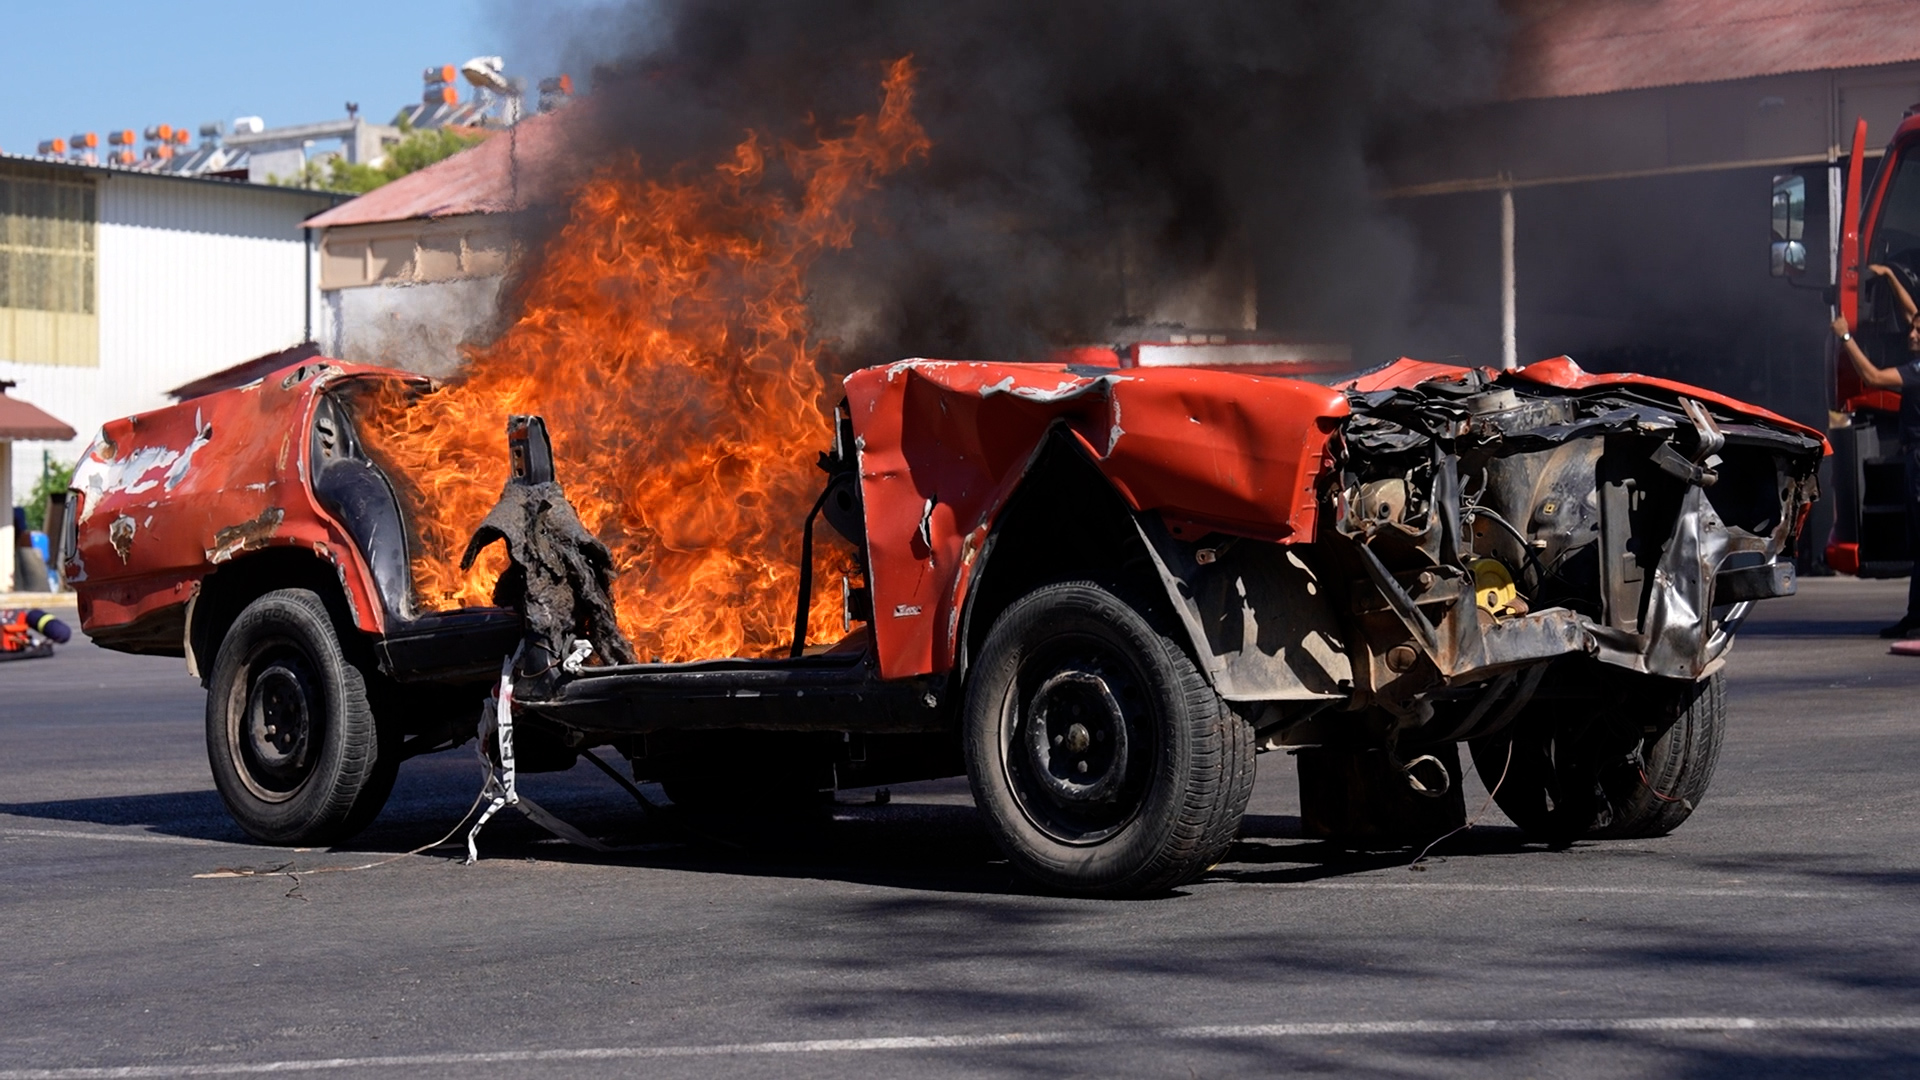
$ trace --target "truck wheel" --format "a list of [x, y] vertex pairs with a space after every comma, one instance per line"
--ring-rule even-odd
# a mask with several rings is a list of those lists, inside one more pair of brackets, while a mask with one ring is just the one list
[[218, 649], [208, 691], [206, 726], [209, 757], [216, 785], [233, 818], [249, 835], [267, 843], [316, 846], [340, 842], [374, 818], [391, 787], [393, 760], [383, 762], [363, 675], [345, 656], [323, 601], [312, 591], [288, 588], [263, 595], [240, 613]]
[[1181, 648], [1158, 632], [1134, 609], [1092, 583], [1069, 583], [1042, 588], [1012, 605], [996, 620], [969, 678], [964, 709], [966, 759], [973, 792], [999, 845], [1017, 869], [1046, 886], [1073, 893], [1116, 896], [1160, 893], [1194, 879], [1224, 855], [1235, 836], [1252, 788], [1255, 760], [1250, 729], [1223, 704]]
[[1526, 725], [1470, 745], [1476, 769], [1489, 787], [1507, 772], [1494, 798], [1504, 812], [1527, 833], [1548, 840], [1648, 838], [1667, 834], [1685, 821], [1707, 792], [1719, 752], [1725, 724], [1725, 675], [1718, 673], [1697, 683], [1674, 686], [1670, 681], [1636, 677], [1624, 697], [1596, 704], [1594, 713], [1567, 723]]

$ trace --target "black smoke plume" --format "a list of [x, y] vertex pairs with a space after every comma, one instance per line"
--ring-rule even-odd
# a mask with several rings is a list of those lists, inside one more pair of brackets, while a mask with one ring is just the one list
[[649, 167], [717, 159], [750, 128], [793, 140], [872, 108], [885, 63], [911, 53], [921, 76], [915, 111], [934, 143], [927, 163], [888, 180], [851, 250], [824, 259], [812, 277], [817, 325], [844, 367], [914, 355], [972, 358], [1033, 356], [1053, 344], [1113, 341], [1170, 322], [1239, 327], [1256, 312], [1259, 328], [1293, 337], [1351, 341], [1360, 360], [1388, 359], [1417, 288], [1413, 240], [1374, 203], [1368, 155], [1385, 140], [1412, 137], [1432, 112], [1490, 98], [1498, 81], [1508, 24], [1495, 0], [1261, 0], [1209, 3], [1204, 0], [656, 0], [547, 28], [568, 36], [574, 59], [596, 60], [593, 111], [603, 149], [636, 150]]

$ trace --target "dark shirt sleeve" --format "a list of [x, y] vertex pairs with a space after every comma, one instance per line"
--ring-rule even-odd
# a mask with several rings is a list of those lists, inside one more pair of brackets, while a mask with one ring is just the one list
[[[1901, 381], [1898, 420], [1899, 437], [1902, 447], [1911, 450], [1920, 450], [1920, 361], [1910, 361], [1899, 365], [1897, 369]], [[1920, 499], [1920, 489], [1916, 489], [1915, 496]], [[1916, 480], [1920, 482], [1920, 474], [1916, 474]], [[1916, 583], [1920, 585], [1920, 578], [1916, 578]]]

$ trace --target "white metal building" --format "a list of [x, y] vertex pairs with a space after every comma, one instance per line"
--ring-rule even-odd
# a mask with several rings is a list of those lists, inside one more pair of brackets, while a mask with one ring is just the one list
[[65, 443], [20, 443], [14, 448], [13, 477], [16, 491], [26, 491], [40, 472], [42, 450], [71, 463], [107, 419], [166, 405], [166, 390], [237, 363], [309, 340], [318, 311], [318, 268], [302, 221], [340, 199], [327, 193], [0, 156], [0, 378], [17, 382], [17, 394], [72, 424], [78, 435]]

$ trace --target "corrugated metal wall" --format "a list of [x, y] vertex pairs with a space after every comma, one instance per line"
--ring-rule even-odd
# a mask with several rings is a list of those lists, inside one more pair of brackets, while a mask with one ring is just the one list
[[100, 362], [97, 368], [53, 367], [0, 360], [0, 377], [19, 383], [13, 392], [72, 424], [80, 435], [70, 444], [21, 443], [14, 459], [16, 488], [31, 484], [40, 471], [42, 448], [73, 461], [105, 420], [166, 405], [165, 390], [231, 365], [301, 342], [306, 331], [310, 287], [318, 319], [317, 266], [311, 276], [300, 222], [332, 203], [328, 197], [293, 191], [108, 173], [100, 178], [97, 261]]

